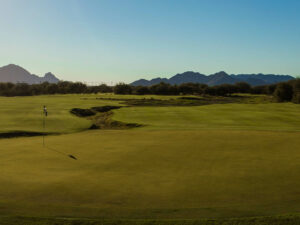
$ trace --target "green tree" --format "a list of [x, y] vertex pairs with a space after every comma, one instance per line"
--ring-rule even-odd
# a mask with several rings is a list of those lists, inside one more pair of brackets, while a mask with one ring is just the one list
[[124, 83], [121, 83], [117, 84], [114, 88], [114, 90], [113, 90], [115, 94], [131, 94], [132, 92], [132, 86], [129, 85]]
[[277, 101], [280, 102], [291, 101], [293, 96], [293, 88], [291, 84], [287, 83], [279, 83], [276, 87], [275, 92], [274, 90], [274, 95]]

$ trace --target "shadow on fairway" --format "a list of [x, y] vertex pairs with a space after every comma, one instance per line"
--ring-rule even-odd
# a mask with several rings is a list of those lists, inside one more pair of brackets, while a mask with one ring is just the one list
[[65, 153], [66, 152], [59, 151], [53, 148], [51, 148], [47, 146], [42, 146], [45, 148], [49, 150], [57, 153], [62, 155], [66, 157], [68, 157], [72, 159], [77, 160], [77, 159], [78, 158], [73, 155]]

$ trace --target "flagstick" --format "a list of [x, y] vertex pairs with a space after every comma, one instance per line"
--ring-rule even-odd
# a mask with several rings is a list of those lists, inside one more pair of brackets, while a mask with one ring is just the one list
[[43, 107], [43, 147], [45, 147], [45, 125], [47, 113], [47, 109], [45, 105]]
[[45, 113], [43, 116], [43, 147], [45, 147]]
[[43, 111], [43, 146], [44, 148], [58, 153], [66, 156], [72, 159], [77, 160], [77, 159], [74, 155], [63, 153], [65, 152], [61, 152], [55, 149], [50, 148], [45, 146], [45, 128], [46, 118], [48, 115], [47, 109], [45, 105], [44, 104]]

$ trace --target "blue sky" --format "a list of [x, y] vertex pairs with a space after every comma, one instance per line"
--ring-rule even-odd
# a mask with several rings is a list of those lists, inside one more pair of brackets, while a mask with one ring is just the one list
[[267, 73], [300, 75], [300, 0], [137, 0], [5, 0], [0, 0], [0, 66], [12, 63], [20, 65], [35, 74], [42, 75], [48, 71], [52, 72], [60, 78], [65, 80], [99, 82], [130, 82], [139, 78], [169, 77], [177, 73], [191, 70], [207, 74], [223, 70], [229, 73]]

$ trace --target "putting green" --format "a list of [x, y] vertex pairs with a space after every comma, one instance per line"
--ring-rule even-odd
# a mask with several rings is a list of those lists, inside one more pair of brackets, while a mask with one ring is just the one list
[[300, 168], [299, 160], [300, 132], [231, 131], [227, 130], [193, 131], [167, 131], [125, 130], [123, 131], [90, 131], [74, 134], [46, 137], [46, 145], [52, 149], [75, 155], [78, 159], [77, 161], [42, 147], [41, 137], [10, 139], [0, 139], [0, 149], [1, 168], [0, 172], [1, 214], [10, 215], [56, 216], [122, 218], [182, 218], [186, 219], [197, 218], [241, 217], [249, 216], [273, 215], [300, 212], [299, 178]]

